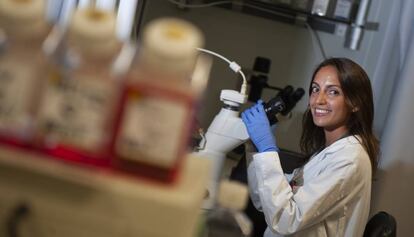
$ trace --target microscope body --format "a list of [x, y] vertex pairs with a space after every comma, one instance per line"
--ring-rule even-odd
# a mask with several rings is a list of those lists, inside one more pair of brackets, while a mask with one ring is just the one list
[[208, 209], [213, 207], [217, 189], [217, 184], [219, 183], [226, 154], [249, 139], [249, 136], [245, 126], [239, 115], [240, 106], [246, 102], [246, 96], [239, 93], [239, 92], [232, 90], [222, 90], [220, 97], [220, 99], [224, 104], [219, 113], [215, 117], [204, 136], [199, 145], [200, 149], [197, 153], [200, 157], [211, 159], [213, 164], [210, 183], [208, 190], [209, 195], [205, 202], [203, 207]]
[[199, 152], [205, 154], [210, 154], [214, 157], [218, 156], [223, 157], [230, 151], [239, 145], [243, 143], [249, 138], [245, 125], [239, 117], [239, 112], [231, 110], [227, 108], [222, 108], [216, 116], [210, 125], [205, 136], [201, 142], [201, 144], [205, 144], [204, 149]]
[[[213, 166], [211, 173], [211, 177], [210, 184], [208, 188], [209, 196], [204, 205], [205, 208], [211, 208], [214, 204], [217, 186], [220, 181], [224, 162], [225, 162], [226, 154], [245, 142], [250, 139], [247, 130], [240, 116], [240, 108], [247, 100], [246, 95], [234, 90], [221, 90], [220, 99], [223, 103], [223, 106], [212, 122], [200, 143], [197, 154], [201, 157], [207, 158], [212, 160]], [[292, 87], [287, 87], [266, 103], [262, 103], [268, 119], [271, 126], [278, 121], [277, 114], [287, 115], [304, 94], [304, 90], [300, 88], [294, 91]]]

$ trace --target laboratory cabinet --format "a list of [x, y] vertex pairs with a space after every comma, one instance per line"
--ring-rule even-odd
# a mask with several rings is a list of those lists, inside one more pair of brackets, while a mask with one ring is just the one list
[[181, 174], [175, 183], [169, 185], [150, 180], [146, 180], [121, 174], [109, 173], [105, 171], [71, 165], [23, 151], [16, 150], [5, 147], [0, 147], [0, 237], [16, 236], [21, 237], [46, 237], [50, 236], [69, 237], [98, 236], [103, 237], [110, 236], [125, 237], [129, 236], [152, 237], [191, 237], [196, 233], [200, 214], [200, 207], [204, 196], [210, 165], [208, 160], [190, 156], [185, 160]]

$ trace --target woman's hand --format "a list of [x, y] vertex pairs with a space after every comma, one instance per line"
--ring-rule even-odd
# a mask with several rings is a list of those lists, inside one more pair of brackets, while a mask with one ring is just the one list
[[241, 116], [244, 123], [247, 129], [250, 138], [256, 147], [259, 152], [274, 151], [280, 151], [276, 145], [275, 139], [272, 132], [269, 122], [263, 107], [263, 101], [259, 100], [256, 105], [244, 111]]

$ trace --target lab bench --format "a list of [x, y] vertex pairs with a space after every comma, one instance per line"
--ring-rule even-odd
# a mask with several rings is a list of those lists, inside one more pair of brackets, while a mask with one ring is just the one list
[[166, 184], [137, 178], [126, 175], [109, 173], [99, 170], [71, 165], [36, 154], [0, 146], [0, 236], [37, 237], [59, 236], [64, 237], [98, 236], [103, 237], [110, 236], [125, 237], [129, 236], [152, 237], [193, 237], [196, 230], [209, 173], [210, 162], [206, 159], [202, 159], [192, 156], [186, 157], [180, 176], [174, 184]]

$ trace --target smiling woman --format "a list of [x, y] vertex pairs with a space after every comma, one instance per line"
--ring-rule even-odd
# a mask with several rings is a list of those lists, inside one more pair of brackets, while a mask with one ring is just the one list
[[377, 163], [379, 148], [378, 142], [374, 135], [372, 130], [374, 114], [373, 96], [370, 81], [365, 71], [357, 63], [345, 58], [332, 58], [326, 60], [319, 65], [314, 72], [309, 90], [310, 100], [308, 109], [305, 113], [303, 121], [303, 131], [301, 141], [301, 149], [309, 156], [331, 144], [333, 142], [346, 135], [359, 135], [363, 145], [370, 158], [372, 167], [374, 172]]
[[310, 100], [310, 107], [314, 123], [316, 126], [324, 128], [325, 135], [326, 139], [325, 144], [328, 145], [332, 144], [334, 141], [348, 133], [347, 122], [351, 114], [352, 109], [347, 106], [343, 92], [338, 78], [337, 71], [333, 66], [325, 66], [318, 71], [311, 85]]
[[[246, 146], [248, 165], [247, 169], [251, 200], [256, 208], [264, 214], [267, 225], [264, 237], [272, 237], [289, 235], [300, 236], [362, 236], [368, 217], [370, 205], [372, 172], [376, 164], [378, 149], [378, 142], [372, 132], [372, 128], [374, 109], [370, 81], [364, 70], [357, 64], [349, 59], [341, 58], [332, 58], [326, 60], [319, 65], [314, 72], [309, 90], [309, 106], [304, 116], [301, 143], [302, 150], [309, 158], [305, 165], [293, 171], [292, 175], [284, 174], [280, 164], [278, 148], [261, 102], [242, 113], [242, 118], [248, 131], [250, 138], [255, 146]], [[257, 148], [258, 152], [253, 149]]]

